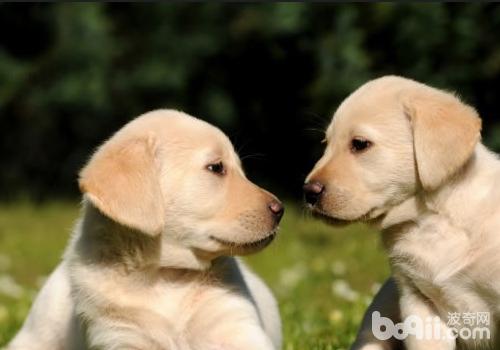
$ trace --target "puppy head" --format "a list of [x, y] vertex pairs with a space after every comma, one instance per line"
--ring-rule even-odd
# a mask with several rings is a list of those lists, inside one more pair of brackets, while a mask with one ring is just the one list
[[451, 178], [469, 160], [480, 137], [481, 122], [474, 109], [466, 105], [453, 95], [402, 77], [387, 76], [368, 82], [353, 93], [339, 106], [326, 132], [326, 151], [307, 177], [304, 189], [308, 203], [319, 216], [323, 216], [333, 223], [340, 223], [377, 218], [418, 191], [433, 191]]
[[120, 224], [139, 231], [146, 235], [159, 236], [167, 249], [162, 252], [162, 260], [167, 260], [171, 247], [179, 247], [210, 258], [226, 254], [244, 254], [256, 251], [264, 247], [273, 239], [284, 208], [276, 197], [252, 183], [245, 177], [239, 159], [227, 137], [218, 129], [205, 122], [180, 112], [169, 110], [160, 110], [145, 114], [132, 121], [119, 131], [98, 150], [80, 174], [79, 185], [87, 200], [105, 215]]

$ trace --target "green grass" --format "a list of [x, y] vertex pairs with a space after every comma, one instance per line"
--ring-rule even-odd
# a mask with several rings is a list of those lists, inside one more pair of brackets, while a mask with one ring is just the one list
[[[247, 258], [251, 266], [265, 279], [278, 298], [283, 321], [284, 339], [284, 350], [309, 350], [347, 349], [354, 337], [365, 308], [373, 296], [373, 290], [388, 276], [388, 266], [380, 245], [377, 233], [361, 225], [353, 225], [342, 229], [329, 227], [320, 222], [308, 218], [295, 205], [288, 205], [278, 237], [274, 243], [262, 252]], [[53, 202], [39, 206], [25, 202], [0, 205], [0, 346], [10, 340], [22, 323], [43, 280], [59, 262], [73, 225], [78, 215], [79, 207], [77, 203], [67, 202]]]

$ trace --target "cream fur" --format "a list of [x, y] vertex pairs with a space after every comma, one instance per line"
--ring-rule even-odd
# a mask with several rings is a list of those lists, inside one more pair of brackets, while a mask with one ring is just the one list
[[[404, 342], [407, 349], [452, 349], [499, 348], [497, 329], [500, 312], [500, 236], [500, 160], [479, 142], [480, 121], [475, 111], [450, 94], [401, 77], [384, 77], [367, 83], [346, 99], [338, 109], [327, 132], [328, 145], [325, 154], [307, 178], [325, 184], [325, 193], [313, 209], [319, 215], [332, 222], [364, 221], [381, 229], [383, 241], [389, 256], [393, 277], [381, 290], [367, 312], [353, 349], [397, 349], [398, 342], [383, 342], [375, 339], [371, 331], [371, 312], [376, 310], [397, 322], [408, 315], [437, 316], [441, 319], [441, 329], [447, 329], [448, 312], [490, 312], [492, 341], [426, 341], [409, 338]], [[374, 143], [370, 148], [360, 153], [349, 151], [349, 143], [353, 136], [363, 136]]]
[[[84, 194], [82, 214], [61, 264], [54, 272], [40, 292], [22, 329], [8, 346], [8, 350], [27, 349], [47, 350], [68, 349], [91, 349], [246, 350], [278, 349], [281, 345], [280, 319], [275, 299], [266, 285], [240, 261], [230, 255], [251, 253], [261, 249], [274, 238], [278, 222], [267, 206], [277, 198], [248, 181], [241, 168], [239, 160], [226, 136], [213, 126], [177, 111], [159, 110], [140, 116], [120, 130], [96, 152], [80, 175], [80, 186]], [[221, 175], [208, 171], [207, 164], [224, 163], [225, 173]]]

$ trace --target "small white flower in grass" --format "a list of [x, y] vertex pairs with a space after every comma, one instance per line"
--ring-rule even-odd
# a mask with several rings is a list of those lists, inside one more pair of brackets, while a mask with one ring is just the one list
[[281, 271], [279, 279], [282, 286], [286, 288], [293, 288], [303, 279], [307, 272], [307, 270], [304, 264], [297, 264], [289, 268], [285, 269]]
[[337, 260], [338, 261], [334, 261], [331, 265], [331, 270], [333, 274], [338, 276], [340, 275], [344, 275], [347, 269], [346, 270], [346, 266], [344, 262]]
[[11, 264], [11, 259], [7, 256], [3, 254], [0, 254], [0, 271], [6, 271], [10, 268]]
[[351, 302], [356, 301], [359, 297], [359, 293], [352, 289], [346, 280], [337, 280], [332, 283], [332, 292], [339, 297]]
[[3, 275], [0, 275], [0, 294], [2, 294], [12, 298], [18, 299], [22, 297], [24, 293], [24, 289], [18, 284], [15, 281], [11, 276], [5, 274], [1, 274]]

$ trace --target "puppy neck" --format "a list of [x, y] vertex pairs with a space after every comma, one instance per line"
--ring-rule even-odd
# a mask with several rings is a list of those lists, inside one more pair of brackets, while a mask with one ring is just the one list
[[166, 242], [162, 239], [162, 235], [150, 236], [120, 224], [107, 217], [88, 201], [84, 200], [82, 217], [76, 228], [76, 233], [70, 248], [75, 252], [79, 260], [85, 264], [100, 264], [121, 266], [127, 271], [150, 269], [162, 269], [207, 270], [211, 265], [211, 259], [190, 249], [171, 242]]
[[161, 244], [161, 252], [159, 261], [159, 265], [161, 269], [169, 268], [195, 270], [208, 270], [211, 266], [211, 261], [210, 257], [206, 256], [199, 252], [196, 252], [189, 248], [183, 247], [178, 244], [163, 241]]
[[374, 226], [383, 231], [391, 230], [395, 227], [400, 225], [405, 224], [415, 223], [421, 215], [425, 213], [427, 209], [423, 201], [417, 196], [412, 196], [401, 203], [393, 207], [384, 215], [379, 219], [374, 222]]

